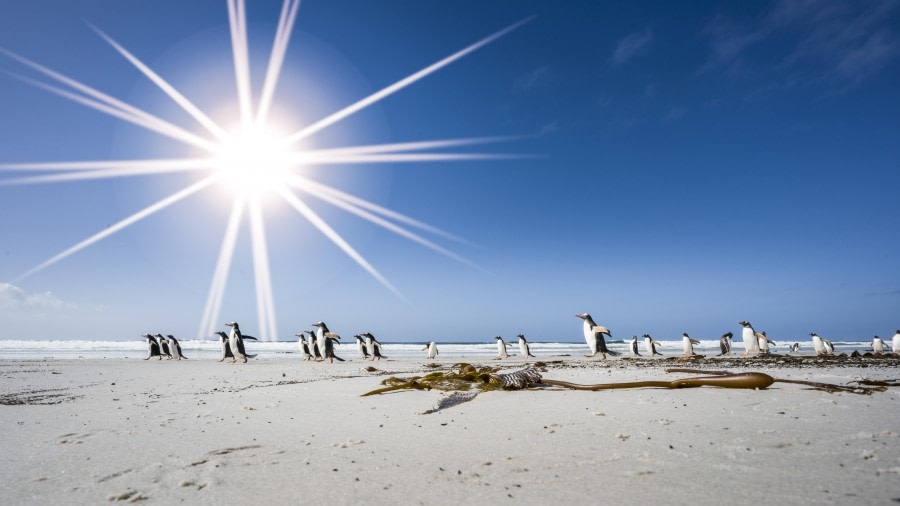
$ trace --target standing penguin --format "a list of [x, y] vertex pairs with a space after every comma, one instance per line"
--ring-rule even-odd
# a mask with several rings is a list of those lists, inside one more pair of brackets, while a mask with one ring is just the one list
[[732, 344], [733, 332], [727, 332], [720, 337], [720, 348], [721, 352], [718, 356], [730, 356], [732, 349]]
[[158, 360], [161, 360], [161, 356], [159, 344], [153, 336], [149, 334], [142, 334], [142, 337], [146, 338], [148, 347], [148, 356], [143, 360], [148, 360], [153, 357], [158, 357]]
[[316, 331], [312, 330], [305, 330], [306, 333], [309, 334], [308, 345], [309, 351], [313, 358], [317, 361], [323, 358], [317, 345], [316, 340]]
[[657, 341], [653, 340], [649, 334], [645, 334], [642, 336], [644, 341], [645, 349], [649, 356], [659, 355], [663, 355], [657, 351], [657, 347], [661, 345]]
[[611, 338], [611, 332], [606, 327], [597, 325], [593, 320], [590, 314], [584, 313], [574, 315], [583, 320], [583, 335], [590, 349], [591, 353], [584, 356], [589, 357], [594, 357], [599, 351], [602, 359], [606, 360], [606, 354], [616, 356], [620, 353], [612, 351], [607, 348], [605, 340], [603, 336], [605, 334]]
[[357, 348], [360, 358], [364, 360], [368, 359], [370, 355], [369, 355], [364, 338], [360, 335], [355, 335], [357, 342]]
[[183, 359], [188, 360], [183, 354], [179, 343], [173, 335], [167, 335], [168, 344], [169, 344], [170, 351], [175, 359], [179, 361]]
[[309, 348], [309, 346], [306, 340], [304, 332], [294, 334], [298, 339], [298, 344], [300, 351], [303, 355], [305, 361], [309, 361], [312, 357]]
[[383, 356], [380, 351], [381, 345], [374, 336], [374, 335], [369, 332], [365, 332], [360, 335], [365, 338], [366, 342], [366, 346], [369, 353], [372, 357], [372, 361], [379, 360], [384, 357]]
[[631, 354], [632, 357], [640, 357], [641, 355], [639, 352], [638, 339], [636, 335], [632, 337], [630, 346]]
[[797, 342], [794, 343], [794, 344], [790, 346], [790, 352], [795, 353], [799, 353], [800, 349], [800, 344]]
[[427, 359], [435, 359], [438, 354], [438, 350], [435, 342], [431, 341], [426, 344], [422, 351], [427, 351]]
[[318, 352], [323, 358], [326, 357], [325, 352], [326, 340], [325, 338], [326, 334], [330, 332], [327, 326], [324, 322], [321, 321], [314, 323], [313, 322], [312, 326], [316, 327], [315, 334], [315, 340]]
[[820, 337], [814, 332], [809, 334], [812, 338], [813, 346], [817, 356], [822, 355], [830, 355], [833, 351], [833, 346], [829, 341], [825, 340]]
[[237, 322], [233, 321], [224, 324], [232, 328], [229, 337], [229, 345], [234, 358], [231, 363], [235, 363], [240, 358], [244, 364], [248, 361], [244, 349], [241, 331]]
[[329, 332], [325, 334], [325, 356], [329, 363], [333, 363], [333, 360], [336, 359], [339, 361], [344, 361], [344, 359], [336, 355], [334, 351], [334, 344], [340, 340], [340, 336], [333, 333]]
[[518, 334], [519, 349], [524, 360], [526, 360], [530, 357], [535, 358], [530, 352], [530, 347], [525, 338], [523, 334]]
[[743, 327], [742, 332], [742, 339], [744, 343], [745, 351], [742, 356], [747, 356], [751, 353], [760, 354], [759, 342], [755, 332], [751, 324], [747, 321], [738, 322]]
[[158, 332], [155, 336], [158, 341], [160, 346], [161, 354], [166, 356], [167, 360], [169, 360], [173, 358], [167, 339]]
[[496, 336], [495, 338], [497, 343], [498, 351], [498, 356], [494, 359], [496, 360], [508, 358], [509, 356], [506, 350], [506, 347], [511, 345], [503, 340], [501, 336]]
[[876, 335], [873, 339], [872, 346], [874, 354], [883, 355], [885, 348], [885, 343], [880, 337]]
[[761, 333], [756, 333], [761, 355], [769, 353], [769, 345], [776, 345], [775, 342], [767, 338], [765, 330]]
[[[219, 362], [223, 361], [227, 358], [234, 358], [234, 355], [231, 350], [229, 335], [224, 332], [219, 331], [219, 332], [214, 333], [220, 337], [221, 355]], [[241, 341], [242, 341], [240, 349], [243, 354], [248, 358], [253, 358], [257, 356], [256, 354], [249, 354], [245, 353], [243, 345], [243, 340], [257, 340], [254, 336], [242, 335]]]
[[687, 357], [694, 356], [693, 345], [699, 345], [700, 341], [692, 339], [687, 333], [683, 333], [682, 338], [684, 351], [683, 356]]
[[892, 352], [896, 355], [900, 356], [900, 330], [897, 330], [895, 334], [892, 339]]

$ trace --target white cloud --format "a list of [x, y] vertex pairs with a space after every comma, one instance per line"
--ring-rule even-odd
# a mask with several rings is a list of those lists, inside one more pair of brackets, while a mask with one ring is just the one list
[[550, 70], [549, 66], [542, 66], [535, 69], [517, 80], [514, 84], [514, 91], [521, 93], [529, 91], [539, 86], [544, 81]]
[[52, 312], [77, 308], [75, 304], [61, 300], [50, 292], [37, 293], [29, 294], [17, 286], [7, 283], [0, 283], [0, 310], [13, 311], [38, 312]]
[[621, 64], [626, 62], [641, 52], [647, 49], [653, 40], [652, 29], [648, 28], [641, 32], [637, 32], [630, 34], [620, 41], [610, 58], [613, 64]]

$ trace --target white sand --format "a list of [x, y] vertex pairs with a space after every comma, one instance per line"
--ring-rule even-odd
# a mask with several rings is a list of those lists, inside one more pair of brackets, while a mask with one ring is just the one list
[[[681, 390], [644, 389], [597, 392], [555, 391], [490, 392], [438, 414], [420, 415], [440, 398], [440, 392], [411, 391], [361, 398], [362, 393], [377, 388], [384, 372], [406, 376], [424, 371], [425, 360], [375, 362], [381, 373], [368, 373], [360, 360], [328, 365], [286, 360], [252, 360], [248, 365], [230, 365], [208, 361], [75, 360], [69, 361], [0, 361], [2, 504], [98, 504], [111, 498], [148, 503], [265, 504], [324, 502], [331, 504], [457, 504], [469, 498], [491, 503], [748, 504], [885, 504], [900, 497], [900, 388], [868, 396], [808, 391], [797, 385], [777, 384], [765, 391], [702, 388]], [[608, 364], [567, 357], [572, 367], [550, 369], [544, 377], [586, 383], [675, 378], [660, 367], [638, 368], [618, 359]], [[866, 367], [769, 369], [764, 363], [754, 370], [785, 378], [842, 383], [858, 378], [889, 379], [900, 377], [895, 360]]]

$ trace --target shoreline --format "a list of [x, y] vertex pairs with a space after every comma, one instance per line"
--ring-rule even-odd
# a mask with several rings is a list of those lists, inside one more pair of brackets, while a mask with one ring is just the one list
[[[301, 500], [334, 503], [451, 504], [477, 496], [484, 501], [544, 504], [553, 501], [594, 504], [600, 496], [618, 503], [750, 504], [774, 498], [785, 504], [886, 503], [900, 496], [895, 484], [900, 475], [900, 436], [894, 422], [900, 415], [900, 388], [864, 395], [806, 390], [800, 385], [778, 384], [761, 391], [712, 388], [619, 390], [599, 392], [536, 390], [485, 392], [469, 402], [426, 416], [442, 394], [436, 391], [403, 391], [362, 398], [388, 376], [408, 377], [429, 372], [432, 361], [443, 371], [458, 360], [393, 359], [376, 362], [355, 360], [331, 365], [279, 359], [251, 359], [248, 364], [228, 365], [207, 360], [150, 364], [138, 359], [82, 359], [78, 360], [0, 360], [2, 442], [9, 455], [0, 464], [6, 483], [5, 499], [12, 504], [135, 502], [162, 504], [185, 501], [209, 504], [261, 501], [283, 504]], [[863, 378], [886, 380], [900, 378], [900, 358], [717, 359], [683, 362], [665, 359], [614, 359], [603, 361], [578, 357], [538, 357], [545, 365], [544, 377], [578, 383], [604, 383], [685, 377], [663, 372], [668, 367], [753, 370], [782, 378], [845, 384]], [[524, 361], [474, 358], [473, 365], [520, 369]]]

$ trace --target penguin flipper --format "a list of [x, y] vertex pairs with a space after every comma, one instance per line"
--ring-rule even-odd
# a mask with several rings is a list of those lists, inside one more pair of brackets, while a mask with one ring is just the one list
[[256, 337], [247, 335], [241, 335], [242, 340], [243, 339], [258, 340]]

